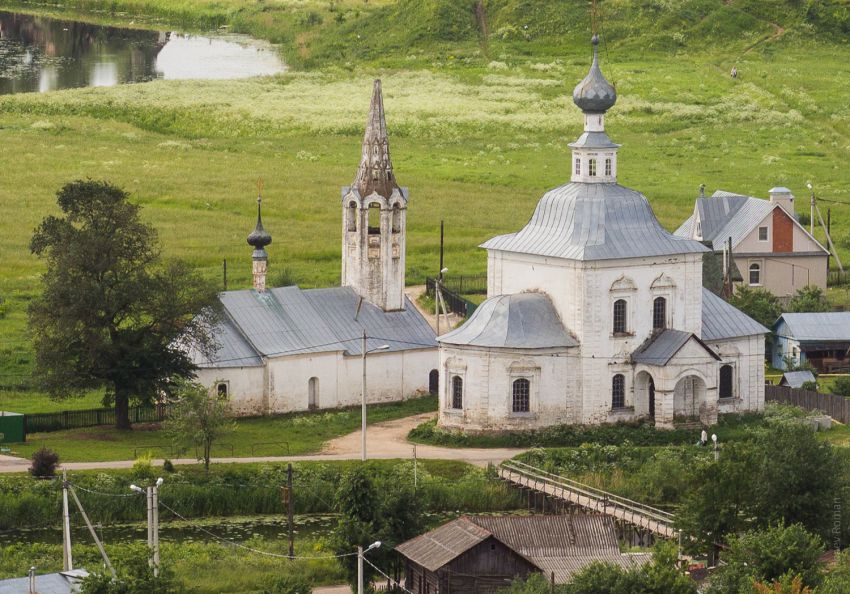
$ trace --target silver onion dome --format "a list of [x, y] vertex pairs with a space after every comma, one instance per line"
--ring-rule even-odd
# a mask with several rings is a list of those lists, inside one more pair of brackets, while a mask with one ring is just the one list
[[599, 66], [598, 50], [599, 38], [595, 34], [592, 38], [593, 52], [593, 60], [589, 73], [575, 88], [573, 92], [574, 103], [585, 113], [604, 113], [614, 105], [617, 97], [615, 88], [606, 80]]

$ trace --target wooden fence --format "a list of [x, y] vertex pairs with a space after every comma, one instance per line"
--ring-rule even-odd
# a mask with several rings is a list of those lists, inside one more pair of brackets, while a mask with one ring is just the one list
[[850, 400], [842, 396], [831, 394], [822, 394], [815, 391], [791, 388], [786, 386], [765, 385], [765, 401], [770, 402], [776, 402], [796, 406], [809, 411], [819, 410], [842, 423], [850, 423]]
[[[103, 408], [73, 411], [63, 411], [55, 413], [46, 413], [26, 414], [24, 422], [26, 433], [59, 431], [59, 430], [115, 424], [115, 410], [111, 408]], [[130, 423], [160, 422], [165, 419], [167, 412], [167, 406], [138, 406], [129, 408]]]

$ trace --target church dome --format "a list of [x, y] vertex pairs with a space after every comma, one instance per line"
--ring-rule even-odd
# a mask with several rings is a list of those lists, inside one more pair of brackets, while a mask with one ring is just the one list
[[589, 73], [575, 88], [573, 92], [573, 101], [584, 113], [604, 113], [615, 104], [617, 97], [615, 88], [606, 79], [599, 68], [598, 49], [599, 38], [595, 34], [592, 39], [593, 49], [593, 60]]
[[247, 243], [252, 246], [257, 250], [261, 250], [272, 242], [272, 236], [264, 229], [261, 218], [261, 198], [258, 198], [258, 214], [257, 223], [254, 230], [247, 236]]

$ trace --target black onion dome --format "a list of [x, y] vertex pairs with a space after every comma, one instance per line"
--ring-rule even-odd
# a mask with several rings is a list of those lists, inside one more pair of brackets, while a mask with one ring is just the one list
[[595, 113], [604, 113], [616, 103], [616, 89], [605, 78], [600, 69], [598, 55], [598, 36], [594, 35], [592, 39], [593, 49], [593, 60], [589, 73], [575, 88], [573, 92], [574, 103], [584, 112]]
[[256, 249], [261, 250], [272, 242], [272, 236], [264, 229], [261, 218], [261, 199], [258, 198], [258, 217], [256, 227], [247, 237], [247, 243]]

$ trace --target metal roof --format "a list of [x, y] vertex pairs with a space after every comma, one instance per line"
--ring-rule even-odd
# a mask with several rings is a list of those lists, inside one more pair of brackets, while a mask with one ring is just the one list
[[431, 571], [437, 571], [454, 559], [488, 538], [493, 537], [548, 574], [555, 572], [556, 583], [565, 583], [571, 575], [594, 561], [604, 561], [627, 567], [643, 565], [652, 555], [622, 555], [619, 550], [615, 527], [611, 518], [603, 515], [533, 515], [529, 516], [464, 516], [399, 545], [396, 550], [407, 558]]
[[718, 355], [713, 351], [701, 340], [692, 333], [671, 329], [665, 329], [652, 336], [632, 354], [632, 360], [636, 363], [659, 366], [665, 366], [689, 340], [694, 340], [715, 359], [719, 359]]
[[221, 347], [210, 361], [200, 363], [200, 367], [230, 367], [262, 364], [262, 358], [307, 353], [342, 351], [350, 355], [359, 355], [361, 350], [361, 337], [365, 329], [369, 337], [366, 344], [369, 349], [388, 343], [390, 352], [424, 348], [436, 348], [435, 333], [413, 304], [405, 297], [405, 310], [386, 312], [364, 300], [357, 315], [360, 297], [349, 287], [303, 290], [296, 286], [271, 289], [262, 293], [252, 290], [229, 291], [219, 294], [225, 313], [223, 321], [216, 327], [215, 334]]
[[589, 72], [575, 87], [573, 93], [573, 102], [585, 113], [603, 113], [609, 109], [615, 104], [617, 97], [615, 88], [605, 78], [599, 66], [598, 46], [599, 40], [596, 34], [592, 37], [593, 59]]
[[786, 385], [793, 388], [801, 388], [805, 382], [815, 382], [816, 379], [812, 371], [805, 370], [803, 371], [793, 371], [784, 373], [781, 380], [780, 385]]
[[439, 342], [448, 344], [486, 347], [523, 348], [542, 348], [573, 347], [579, 344], [566, 330], [548, 296], [542, 293], [520, 293], [518, 294], [497, 296], [488, 299], [478, 306], [469, 320], [460, 327], [439, 337]]
[[[79, 569], [71, 571], [39, 575], [35, 576], [35, 591], [41, 594], [69, 594], [79, 592], [79, 581], [89, 574], [84, 570]], [[30, 591], [29, 586], [29, 577], [0, 580], [0, 594], [24, 594]]]
[[488, 249], [533, 254], [577, 260], [598, 260], [706, 252], [707, 248], [697, 241], [673, 236], [659, 224], [646, 197], [634, 190], [612, 183], [588, 183], [570, 182], [546, 193], [539, 202], [531, 219], [523, 229], [515, 233], [494, 237], [480, 246]]
[[702, 325], [701, 338], [706, 341], [719, 340], [747, 336], [768, 334], [769, 330], [762, 325], [707, 289], [703, 288], [702, 311]]
[[775, 331], [781, 323], [785, 322], [786, 330], [782, 333], [800, 342], [813, 341], [828, 341], [843, 342], [850, 341], [850, 312], [823, 312], [819, 313], [783, 313], [774, 325]]
[[567, 145], [572, 148], [589, 148], [612, 149], [622, 146], [611, 141], [606, 132], [602, 131], [586, 131], [574, 142]]

